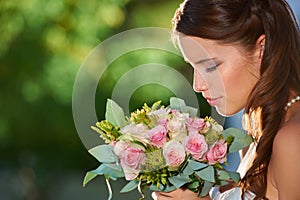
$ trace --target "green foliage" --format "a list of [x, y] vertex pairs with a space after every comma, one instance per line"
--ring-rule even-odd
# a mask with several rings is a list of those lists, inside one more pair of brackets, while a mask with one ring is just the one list
[[184, 113], [189, 113], [192, 117], [197, 115], [198, 111], [198, 109], [192, 107], [186, 106], [185, 102], [184, 101], [184, 100], [178, 98], [172, 97], [170, 99], [170, 108], [178, 110]]
[[106, 112], [105, 117], [108, 122], [112, 123], [112, 125], [120, 127], [123, 127], [125, 123], [125, 115], [123, 109], [117, 104], [112, 100], [108, 99], [106, 106]]
[[[29, 169], [34, 175], [33, 186], [42, 194], [48, 194], [48, 188], [52, 188], [50, 177], [56, 177], [58, 173], [64, 173], [64, 171], [83, 170], [90, 166], [94, 166], [96, 161], [90, 157], [77, 134], [72, 116], [72, 93], [75, 76], [79, 68], [94, 47], [111, 36], [128, 29], [146, 26], [170, 27], [170, 21], [175, 9], [181, 1], [168, 0], [162, 1], [102, 0], [2, 0], [0, 4], [0, 89], [1, 93], [0, 104], [1, 109], [0, 118], [0, 151], [5, 152], [1, 157], [2, 165], [16, 170]], [[111, 96], [113, 87], [121, 76], [130, 69], [144, 63], [155, 62], [174, 67], [191, 80], [191, 71], [180, 57], [165, 52], [145, 50], [132, 52], [121, 57], [111, 64], [99, 82], [100, 87], [98, 88], [95, 99], [99, 118], [104, 118], [105, 103], [107, 98]], [[129, 105], [133, 109], [140, 106], [140, 102], [150, 102], [157, 99], [167, 100], [171, 94], [156, 86], [147, 86], [134, 93]], [[127, 46], [128, 42], [119, 42], [117, 48]], [[88, 173], [87, 179], [91, 179], [96, 173]], [[153, 88], [157, 91], [153, 95]], [[31, 198], [27, 196], [21, 199]]]
[[129, 192], [137, 188], [139, 183], [139, 181], [135, 180], [133, 180], [129, 182], [121, 189], [121, 191], [119, 192], [124, 193]]
[[[251, 143], [253, 142], [253, 138], [249, 135], [247, 134], [243, 134], [243, 132], [241, 130], [233, 128], [228, 128], [222, 132], [222, 134], [225, 140], [227, 141], [227, 139], [229, 140], [230, 144], [229, 153], [236, 152], [246, 147]], [[235, 139], [232, 139], [233, 138]]]
[[118, 159], [113, 150], [113, 147], [110, 145], [99, 145], [89, 150], [89, 153], [95, 157], [99, 162], [106, 163], [114, 163], [118, 161]]

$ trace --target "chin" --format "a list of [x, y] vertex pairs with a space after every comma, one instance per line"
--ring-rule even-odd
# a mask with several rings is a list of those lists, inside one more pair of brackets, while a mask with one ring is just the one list
[[235, 110], [225, 109], [227, 108], [221, 108], [217, 106], [216, 107], [215, 106], [216, 110], [221, 116], [228, 117], [232, 116], [238, 113], [242, 110], [243, 110], [243, 108]]

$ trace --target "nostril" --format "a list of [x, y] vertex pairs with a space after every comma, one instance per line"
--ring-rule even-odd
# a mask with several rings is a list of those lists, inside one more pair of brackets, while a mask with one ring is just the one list
[[207, 86], [204, 85], [200, 86], [194, 84], [193, 88], [195, 92], [202, 92], [208, 90]]

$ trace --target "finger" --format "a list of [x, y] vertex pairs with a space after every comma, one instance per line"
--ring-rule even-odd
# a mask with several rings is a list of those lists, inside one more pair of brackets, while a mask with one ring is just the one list
[[156, 192], [152, 192], [151, 197], [152, 195], [153, 200], [158, 200], [158, 198]]

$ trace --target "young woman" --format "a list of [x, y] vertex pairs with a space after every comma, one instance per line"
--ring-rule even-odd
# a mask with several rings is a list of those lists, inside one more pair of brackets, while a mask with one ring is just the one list
[[[217, 195], [214, 199], [243, 199], [300, 200], [299, 186], [300, 182], [300, 39], [298, 26], [290, 8], [284, 0], [186, 0], [176, 12], [174, 19], [174, 34], [179, 47], [184, 57], [194, 68], [194, 90], [201, 93], [211, 105], [216, 107], [219, 113], [227, 116], [235, 113], [245, 107], [244, 122], [245, 129], [255, 138], [256, 142], [250, 148], [241, 162], [240, 170], [245, 172], [239, 185]], [[194, 193], [186, 189], [179, 189], [169, 193], [156, 193], [157, 200], [211, 199], [211, 197], [200, 198]]]

